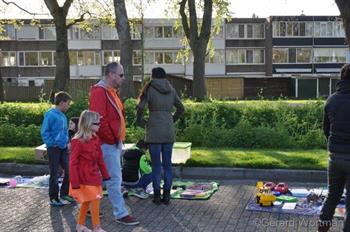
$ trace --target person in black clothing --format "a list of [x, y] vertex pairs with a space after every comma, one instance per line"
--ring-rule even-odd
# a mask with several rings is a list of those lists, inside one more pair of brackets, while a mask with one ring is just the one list
[[[318, 231], [323, 232], [328, 231], [330, 228], [336, 207], [340, 200], [344, 190], [344, 185], [346, 189], [346, 197], [345, 202], [346, 211], [350, 212], [350, 131], [350, 64], [345, 64], [340, 71], [341, 79], [336, 86], [336, 92], [329, 97], [324, 108], [324, 120], [323, 125], [324, 133], [327, 139], [327, 148], [329, 152], [328, 179], [328, 195], [322, 208], [318, 225]], [[343, 231], [350, 231], [350, 213], [347, 213], [345, 217]]]
[[72, 117], [69, 122], [68, 132], [69, 140], [70, 142], [71, 140], [75, 134], [77, 132], [78, 128], [79, 117]]
[[128, 194], [136, 196], [140, 198], [147, 198], [149, 195], [145, 192], [147, 186], [152, 182], [152, 169], [148, 163], [146, 159], [145, 153], [148, 147], [146, 143], [142, 140], [139, 140], [135, 146], [125, 151], [123, 155], [122, 178], [123, 182], [122, 183], [125, 188], [128, 189]]

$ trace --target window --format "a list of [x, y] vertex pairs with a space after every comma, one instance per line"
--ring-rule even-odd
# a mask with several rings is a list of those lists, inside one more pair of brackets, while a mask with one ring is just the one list
[[289, 63], [296, 63], [296, 49], [294, 48], [290, 48], [289, 51]]
[[15, 40], [16, 38], [16, 34], [15, 29], [13, 25], [3, 25], [2, 28], [2, 32], [0, 32], [0, 38], [3, 40]]
[[240, 38], [244, 38], [244, 25], [242, 24], [240, 24], [238, 30], [238, 37]]
[[310, 63], [311, 61], [311, 49], [309, 48], [297, 48], [296, 51], [296, 55], [298, 63]]
[[273, 48], [273, 63], [288, 63], [288, 48]]
[[14, 52], [6, 52], [2, 51], [4, 52], [0, 52], [1, 61], [0, 62], [0, 66], [16, 66], [16, 53]]
[[69, 57], [70, 65], [77, 65], [77, 51], [69, 51]]
[[311, 37], [312, 35], [313, 22], [295, 22], [290, 21], [286, 22], [282, 21], [276, 21], [272, 23], [273, 31], [273, 37]]
[[164, 52], [164, 63], [166, 64], [170, 64], [174, 63], [173, 57], [173, 53], [171, 52]]
[[310, 63], [311, 61], [311, 48], [273, 48], [273, 63], [277, 64], [282, 63], [280, 64], [287, 63]]
[[100, 65], [100, 56], [99, 51], [70, 51], [69, 54], [70, 61], [70, 65], [78, 65], [82, 66], [95, 65]]
[[33, 87], [31, 86], [35, 86], [35, 81], [33, 80], [29, 80], [28, 82], [28, 86]]
[[140, 24], [135, 24], [137, 25], [132, 25], [131, 30], [131, 38], [137, 40], [137, 39], [141, 39], [141, 37], [142, 25]]
[[163, 38], [163, 27], [155, 27], [155, 38]]
[[172, 38], [173, 36], [173, 30], [172, 26], [165, 26], [164, 29], [164, 37], [167, 38]]
[[118, 34], [116, 28], [112, 26], [108, 25], [103, 25], [101, 31], [102, 29], [102, 39], [105, 40], [117, 40], [118, 38]]
[[78, 39], [85, 40], [95, 40], [100, 39], [100, 28], [97, 26], [93, 25], [90, 32], [84, 29], [82, 29], [76, 26], [71, 27], [68, 31], [68, 39], [71, 40], [80, 40]]
[[141, 51], [137, 50], [138, 51], [133, 51], [133, 64], [136, 65], [142, 65], [142, 55]]
[[144, 37], [147, 38], [154, 38], [154, 29], [153, 31], [154, 27], [144, 27]]
[[26, 52], [25, 55], [25, 65], [34, 65], [32, 66], [38, 65], [38, 53], [36, 52]]
[[116, 62], [120, 62], [120, 51], [118, 50], [114, 50], [116, 51], [103, 51], [103, 65], [107, 65], [107, 64], [115, 61]]
[[347, 49], [345, 48], [314, 48], [314, 62], [317, 63], [345, 63], [346, 61], [346, 55]]
[[155, 63], [158, 64], [162, 64], [163, 62], [164, 53], [162, 52], [155, 52]]
[[226, 52], [226, 59], [228, 64], [263, 64], [264, 62], [264, 49], [255, 48], [249, 49], [251, 48], [236, 48], [234, 49], [227, 49]]
[[55, 40], [56, 38], [56, 34], [55, 27], [50, 25], [43, 25], [43, 26], [39, 28], [39, 39], [44, 40]]
[[226, 24], [227, 38], [231, 38], [238, 39], [238, 38], [243, 39], [257, 39], [264, 38], [264, 25], [263, 23], [257, 24], [236, 24], [232, 23], [230, 24]]
[[53, 52], [39, 52], [39, 64], [42, 66], [50, 66], [54, 65], [53, 60]]
[[345, 34], [342, 23], [341, 21], [337, 21], [333, 22], [330, 21], [326, 22], [315, 22], [314, 33], [315, 37], [345, 37]]
[[79, 31], [80, 31], [78, 27], [74, 26], [72, 26], [72, 27], [68, 29], [68, 39], [71, 40], [77, 40], [81, 37], [79, 35]]
[[166, 51], [149, 51], [145, 52], [145, 64], [182, 64], [183, 62], [183, 60], [181, 59], [177, 59], [177, 51], [168, 50]]
[[345, 33], [343, 27], [343, 23], [341, 21], [338, 21], [334, 22], [334, 37], [345, 37]]
[[39, 37], [39, 28], [35, 26], [25, 25], [21, 27], [17, 30], [17, 36], [18, 40], [37, 40]]
[[89, 31], [82, 29], [79, 28], [80, 32], [80, 39], [85, 40], [95, 40], [100, 39], [100, 28], [96, 26], [92, 26], [92, 30], [90, 31]]
[[279, 36], [286, 36], [286, 23], [284, 22], [280, 22], [279, 26], [280, 28], [279, 29], [280, 33]]
[[206, 56], [205, 63], [221, 64], [225, 63], [224, 62], [223, 50], [216, 50], [215, 49], [213, 57], [212, 55], [211, 57], [209, 54]]

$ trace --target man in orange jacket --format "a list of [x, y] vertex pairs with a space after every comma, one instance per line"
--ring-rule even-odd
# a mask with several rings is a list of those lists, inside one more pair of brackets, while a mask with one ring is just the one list
[[126, 130], [124, 106], [117, 92], [124, 80], [124, 74], [123, 65], [113, 62], [106, 66], [104, 79], [100, 81], [95, 85], [91, 87], [90, 93], [89, 106], [90, 110], [97, 112], [101, 115], [101, 124], [98, 132], [101, 142], [101, 147], [104, 160], [111, 178], [110, 180], [106, 181], [106, 185], [109, 199], [113, 207], [113, 213], [119, 223], [126, 225], [135, 225], [139, 224], [136, 218], [130, 215], [126, 209], [124, 200], [121, 191], [122, 176], [120, 159], [122, 148], [122, 144], [125, 139], [125, 134]]

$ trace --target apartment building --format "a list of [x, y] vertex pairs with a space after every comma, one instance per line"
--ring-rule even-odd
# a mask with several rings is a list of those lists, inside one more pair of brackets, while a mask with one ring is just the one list
[[[238, 91], [237, 96], [244, 97], [244, 83], [258, 83], [258, 78], [290, 81], [291, 91], [291, 97], [318, 97], [329, 94], [334, 91], [334, 87], [339, 75], [340, 68], [346, 62], [347, 46], [341, 19], [334, 16], [302, 16], [272, 16], [268, 18], [234, 18], [230, 21], [223, 22], [221, 32], [212, 38], [214, 53], [206, 58], [205, 74], [207, 79], [208, 88], [218, 88], [218, 80], [226, 80], [220, 84], [221, 89], [226, 89], [228, 96], [233, 91]], [[6, 25], [1, 35], [0, 46], [1, 51], [0, 56], [1, 74], [5, 81], [24, 86], [41, 86], [46, 79], [53, 79], [55, 75], [55, 28], [50, 20], [41, 20], [40, 26], [31, 25], [29, 20], [24, 20], [24, 25], [18, 28], [11, 25]], [[182, 40], [183, 32], [174, 28], [175, 19], [145, 19], [143, 23], [132, 26], [133, 61], [134, 81], [140, 81], [144, 78], [149, 76], [152, 68], [156, 66], [164, 67], [168, 73], [191, 80], [193, 70], [192, 57], [186, 60], [178, 57], [178, 51], [183, 48]], [[116, 28], [106, 25], [94, 24], [91, 31], [84, 30], [75, 25], [68, 30], [68, 41], [70, 65], [70, 74], [72, 79], [97, 79], [102, 77], [104, 68], [107, 63], [120, 60], [120, 50]], [[143, 30], [143, 41], [141, 36]]]
[[339, 78], [339, 71], [346, 61], [348, 47], [346, 43], [343, 25], [341, 18], [333, 16], [271, 16], [270, 21], [272, 25], [272, 72], [274, 77], [292, 77], [294, 96], [303, 98], [329, 96], [335, 89], [335, 84]]

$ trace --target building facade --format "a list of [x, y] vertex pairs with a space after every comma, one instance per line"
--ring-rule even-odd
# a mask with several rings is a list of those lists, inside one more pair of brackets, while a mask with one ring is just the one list
[[[290, 80], [291, 92], [291, 97], [319, 97], [328, 95], [334, 91], [334, 87], [339, 75], [340, 68], [345, 63], [348, 51], [341, 19], [334, 16], [301, 16], [272, 16], [268, 18], [236, 18], [222, 23], [222, 29], [219, 34], [212, 37], [213, 47], [213, 54], [207, 55], [205, 71], [208, 89], [217, 87], [220, 79], [222, 83], [219, 92], [226, 88], [227, 93], [226, 95], [238, 88], [243, 90], [236, 96], [243, 97], [246, 90], [245, 84], [264, 83], [267, 87], [269, 83], [260, 78], [273, 79]], [[2, 78], [6, 82], [22, 86], [40, 86], [48, 79], [54, 79], [55, 73], [55, 28], [50, 20], [41, 20], [40, 26], [30, 24], [30, 20], [24, 20], [24, 25], [18, 28], [6, 24], [1, 35], [0, 46], [1, 51], [0, 60]], [[183, 48], [182, 40], [183, 32], [174, 26], [175, 19], [145, 19], [143, 25], [139, 24], [132, 27], [134, 81], [140, 81], [144, 78], [149, 76], [152, 68], [158, 66], [163, 67], [169, 73], [187, 79], [192, 79], [193, 66], [191, 56], [186, 60], [178, 56], [178, 52]], [[94, 24], [91, 31], [84, 30], [75, 25], [68, 30], [68, 41], [71, 79], [98, 79], [102, 77], [104, 68], [107, 63], [120, 60], [120, 50], [116, 28], [106, 25]], [[227, 89], [230, 84], [232, 89]]]

